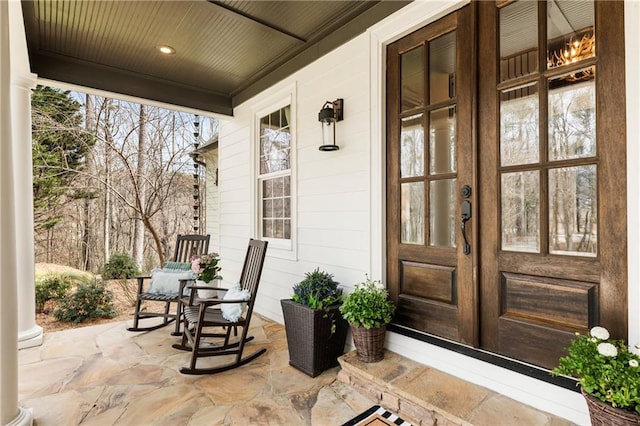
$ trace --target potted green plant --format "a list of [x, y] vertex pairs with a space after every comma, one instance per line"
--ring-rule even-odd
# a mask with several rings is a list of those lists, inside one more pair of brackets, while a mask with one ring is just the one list
[[396, 308], [394, 304], [388, 297], [388, 292], [382, 285], [380, 281], [373, 281], [367, 276], [365, 282], [357, 283], [353, 292], [348, 295], [344, 302], [340, 307], [340, 311], [345, 319], [350, 325], [358, 359], [364, 362], [378, 362], [384, 358], [384, 344], [387, 324], [391, 321]]
[[333, 275], [316, 268], [313, 272], [306, 273], [304, 279], [293, 287], [293, 295], [291, 299], [281, 299], [289, 353], [289, 364], [314, 378], [327, 369], [338, 365], [337, 358], [344, 353], [348, 324], [343, 320], [338, 308], [342, 299], [342, 289], [338, 287], [339, 283], [333, 279]]
[[[223, 279], [220, 275], [221, 267], [219, 264], [220, 260], [218, 253], [211, 253], [200, 256], [193, 257], [191, 261], [191, 269], [196, 275], [196, 285], [202, 287], [219, 287], [218, 280]], [[211, 298], [218, 297], [218, 293], [217, 290], [208, 290], [198, 289], [198, 296], [202, 298]]]
[[622, 340], [612, 340], [607, 329], [600, 327], [593, 327], [587, 335], [576, 333], [576, 337], [568, 348], [568, 355], [559, 359], [559, 366], [552, 370], [552, 375], [563, 375], [577, 378], [583, 395], [587, 402], [592, 425], [640, 425], [640, 357], [631, 351]]

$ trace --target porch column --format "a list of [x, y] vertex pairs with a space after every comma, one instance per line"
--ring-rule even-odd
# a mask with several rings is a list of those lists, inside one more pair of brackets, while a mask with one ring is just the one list
[[[12, 99], [14, 95], [12, 76], [15, 65], [15, 30], [18, 23], [23, 33], [20, 2], [12, 2], [0, 1], [0, 197], [2, 204], [0, 211], [0, 368], [0, 424], [5, 425], [31, 425], [33, 421], [32, 412], [22, 409], [18, 405], [18, 267], [18, 255], [17, 236], [19, 235], [16, 209], [19, 204], [16, 199], [16, 184], [22, 175], [15, 170], [22, 168], [31, 168], [30, 164], [16, 165], [15, 145], [18, 141], [14, 136], [12, 118], [17, 115], [12, 113]], [[19, 21], [15, 22], [17, 10]], [[26, 196], [30, 198], [31, 189]], [[25, 43], [23, 34], [21, 43]]]
[[29, 73], [25, 75], [14, 71], [12, 75], [11, 96], [11, 106], [13, 153], [15, 198], [14, 199], [16, 241], [18, 304], [18, 348], [20, 349], [41, 345], [43, 338], [43, 328], [35, 324], [35, 273], [33, 195], [31, 133], [31, 116], [30, 95], [36, 81], [34, 74]]

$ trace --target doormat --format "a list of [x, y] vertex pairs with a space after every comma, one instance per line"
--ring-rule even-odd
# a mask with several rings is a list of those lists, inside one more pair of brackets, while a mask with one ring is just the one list
[[412, 426], [411, 423], [407, 422], [380, 406], [376, 405], [343, 424], [342, 426]]

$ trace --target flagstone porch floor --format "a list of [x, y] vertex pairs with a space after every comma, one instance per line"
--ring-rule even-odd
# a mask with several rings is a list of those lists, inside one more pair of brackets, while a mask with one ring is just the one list
[[[382, 363], [362, 366], [351, 353], [342, 357], [343, 369], [336, 367], [313, 379], [289, 366], [284, 327], [254, 315], [252, 329], [255, 340], [247, 345], [266, 347], [267, 353], [245, 366], [215, 375], [191, 376], [179, 374], [178, 369], [188, 363], [189, 354], [170, 347], [179, 338], [170, 335], [169, 327], [150, 332], [136, 333], [126, 331], [129, 322], [112, 323], [45, 334], [43, 346], [21, 350], [19, 354], [19, 401], [23, 408], [32, 409], [36, 426], [95, 425], [340, 425], [381, 400], [386, 409], [403, 409], [404, 417], [418, 425], [449, 425], [566, 425], [570, 423], [465, 382], [443, 376], [390, 352]], [[464, 412], [445, 413], [447, 407], [459, 406], [464, 402]], [[204, 362], [220, 362], [206, 358]], [[434, 404], [439, 405], [433, 416]]]

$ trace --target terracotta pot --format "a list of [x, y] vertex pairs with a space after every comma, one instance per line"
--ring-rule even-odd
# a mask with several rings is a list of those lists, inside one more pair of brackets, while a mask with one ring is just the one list
[[640, 425], [640, 413], [634, 411], [616, 408], [588, 394], [584, 390], [580, 389], [587, 403], [589, 411], [592, 426], [636, 426]]

